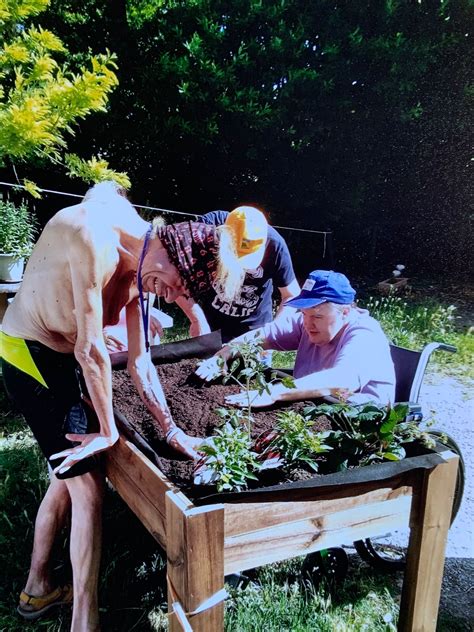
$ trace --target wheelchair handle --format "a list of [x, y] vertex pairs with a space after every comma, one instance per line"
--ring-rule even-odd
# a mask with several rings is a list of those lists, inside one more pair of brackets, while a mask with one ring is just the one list
[[455, 346], [444, 343], [437, 343], [438, 345], [438, 349], [446, 351], [453, 353], [456, 353], [457, 351], [457, 347]]

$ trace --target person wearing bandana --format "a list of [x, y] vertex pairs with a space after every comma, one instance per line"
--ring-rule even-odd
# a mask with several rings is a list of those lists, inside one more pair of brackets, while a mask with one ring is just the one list
[[191, 323], [189, 332], [191, 336], [203, 334], [220, 329], [223, 342], [227, 342], [238, 336], [262, 326], [273, 319], [273, 306], [272, 295], [275, 288], [279, 290], [280, 304], [275, 317], [280, 317], [287, 311], [283, 303], [297, 295], [301, 289], [296, 279], [289, 250], [283, 238], [273, 227], [269, 226], [264, 214], [257, 208], [249, 206], [240, 206], [229, 213], [225, 211], [213, 211], [202, 216], [199, 220], [210, 225], [223, 226], [232, 229], [236, 242], [235, 247], [246, 272], [241, 290], [232, 300], [228, 300], [217, 283], [211, 283], [210, 290], [201, 294], [197, 302], [180, 297], [176, 302], [187, 315]]
[[[60, 210], [46, 225], [30, 257], [19, 292], [5, 313], [0, 334], [2, 369], [6, 390], [28, 423], [53, 472], [49, 487], [38, 511], [30, 572], [17, 609], [25, 619], [34, 620], [55, 606], [73, 603], [72, 630], [99, 630], [97, 590], [101, 542], [101, 516], [103, 477], [98, 466], [99, 455], [113, 446], [119, 437], [113, 414], [111, 361], [105, 344], [103, 328], [118, 323], [120, 311], [125, 307], [128, 343], [128, 369], [140, 395], [167, 441], [176, 451], [195, 459], [201, 439], [186, 435], [173, 421], [148, 350], [148, 316], [147, 293], [151, 291], [170, 303], [181, 296], [197, 298], [215, 282], [220, 283], [230, 298], [239, 290], [244, 272], [232, 250], [233, 236], [212, 226], [191, 222], [156, 229], [141, 218], [115, 183], [107, 182], [93, 186], [80, 204]], [[55, 586], [50, 571], [49, 562], [54, 541], [71, 511], [71, 559], [73, 571], [73, 586]], [[85, 400], [90, 402], [95, 414], [94, 421]]]

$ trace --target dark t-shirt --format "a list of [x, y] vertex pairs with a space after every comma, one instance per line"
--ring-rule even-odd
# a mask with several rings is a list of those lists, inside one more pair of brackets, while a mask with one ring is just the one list
[[[211, 330], [221, 330], [223, 342], [226, 342], [250, 330], [255, 329], [272, 320], [272, 295], [274, 287], [280, 288], [288, 286], [295, 278], [290, 253], [284, 240], [276, 230], [269, 226], [266, 246], [261, 265], [257, 269], [247, 271], [242, 289], [239, 296], [231, 303], [224, 301], [214, 289], [208, 293], [199, 298], [199, 304], [203, 310]], [[224, 211], [214, 211], [202, 216], [200, 220], [208, 224], [220, 225], [224, 223], [228, 213]]]

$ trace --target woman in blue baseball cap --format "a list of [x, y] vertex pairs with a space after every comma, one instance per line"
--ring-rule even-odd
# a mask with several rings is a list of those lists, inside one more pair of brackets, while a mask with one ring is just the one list
[[[345, 275], [331, 270], [315, 270], [308, 276], [299, 295], [286, 302], [285, 306], [293, 307], [294, 311], [285, 317], [235, 339], [234, 344], [252, 339], [259, 338], [264, 349], [297, 352], [294, 370], [295, 388], [287, 388], [280, 384], [270, 385], [270, 393], [252, 394], [252, 407], [269, 406], [277, 401], [288, 401], [314, 398], [343, 393], [353, 402], [373, 401], [383, 405], [394, 401], [395, 385], [395, 374], [388, 341], [378, 322], [365, 310], [358, 308], [354, 303], [356, 293]], [[213, 379], [221, 369], [222, 363], [217, 362], [218, 355], [226, 361], [232, 354], [231, 347], [226, 346], [213, 358], [202, 363], [196, 372], [203, 380]], [[247, 405], [247, 396], [238, 394], [227, 398], [227, 402], [236, 405]]]

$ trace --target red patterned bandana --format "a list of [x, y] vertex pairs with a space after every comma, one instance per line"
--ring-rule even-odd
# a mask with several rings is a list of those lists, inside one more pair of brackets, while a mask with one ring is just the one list
[[170, 261], [175, 265], [191, 296], [195, 298], [211, 289], [218, 263], [218, 238], [215, 226], [190, 221], [158, 227], [156, 233], [168, 254]]

